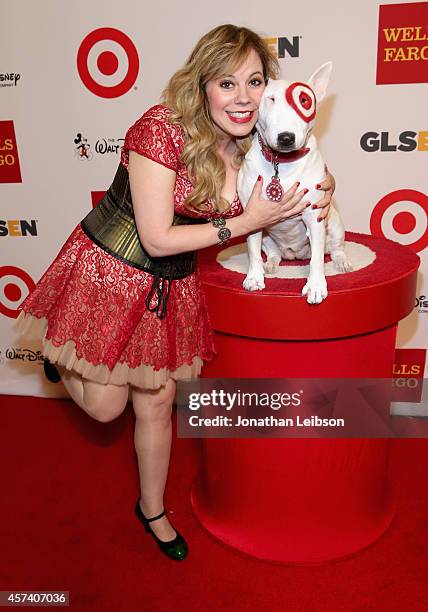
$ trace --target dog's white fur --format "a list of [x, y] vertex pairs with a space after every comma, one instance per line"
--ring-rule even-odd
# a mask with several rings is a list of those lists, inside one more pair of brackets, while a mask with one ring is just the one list
[[[264, 274], [274, 273], [282, 259], [301, 259], [310, 258], [310, 272], [302, 293], [310, 304], [320, 303], [327, 295], [327, 285], [324, 273], [324, 252], [329, 253], [337, 269], [343, 273], [352, 269], [344, 250], [344, 227], [336, 209], [331, 205], [325, 222], [317, 222], [320, 210], [309, 207], [300, 214], [265, 228], [266, 235], [261, 231], [248, 236], [247, 241], [249, 260], [249, 271], [243, 283], [245, 289], [252, 291], [264, 288]], [[269, 80], [261, 100], [256, 128], [263, 140], [271, 149], [279, 151], [277, 136], [283, 132], [292, 132], [295, 136], [295, 143], [287, 151], [310, 147], [310, 152], [298, 160], [279, 164], [279, 176], [284, 192], [296, 182], [300, 181], [299, 191], [306, 187], [309, 191], [303, 200], [313, 203], [320, 199], [323, 192], [316, 190], [316, 185], [325, 179], [325, 166], [315, 138], [311, 133], [314, 119], [307, 124], [286, 101], [285, 92], [291, 82], [283, 80]], [[242, 205], [246, 207], [258, 175], [263, 176], [263, 189], [262, 196], [266, 198], [266, 188], [274, 174], [273, 164], [265, 159], [262, 153], [257, 134], [255, 134], [252, 145], [243, 162], [238, 177], [238, 192]], [[332, 66], [331, 61], [317, 69], [307, 82], [315, 93], [317, 106], [324, 97]], [[261, 254], [263, 249], [268, 259], [264, 265]]]

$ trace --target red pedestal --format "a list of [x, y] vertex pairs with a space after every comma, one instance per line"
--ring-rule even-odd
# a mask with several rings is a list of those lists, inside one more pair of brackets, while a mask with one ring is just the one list
[[[389, 441], [385, 439], [204, 439], [203, 444], [203, 467], [192, 488], [191, 499], [195, 514], [203, 527], [223, 544], [261, 559], [287, 563], [317, 563], [353, 553], [372, 543], [384, 533], [394, 517], [394, 503], [389, 489], [387, 476]], [[267, 279], [264, 291], [250, 293], [242, 289], [243, 275], [223, 268], [215, 259], [218, 249], [207, 249], [200, 259], [200, 267], [216, 338], [218, 356], [204, 368], [203, 375], [210, 378], [389, 378], [392, 374], [397, 322], [413, 310], [419, 259], [412, 251], [393, 242], [358, 234], [347, 234], [347, 240], [363, 244], [376, 253], [375, 262], [358, 272], [328, 278], [329, 296], [321, 305], [309, 305], [300, 295], [304, 280]]]

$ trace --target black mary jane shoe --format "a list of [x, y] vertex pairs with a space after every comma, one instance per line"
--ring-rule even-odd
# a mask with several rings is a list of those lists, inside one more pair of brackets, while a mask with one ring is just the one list
[[149, 519], [145, 517], [142, 511], [138, 499], [135, 508], [135, 512], [138, 518], [143, 524], [146, 532], [151, 534], [156, 541], [161, 551], [170, 558], [177, 561], [184, 560], [188, 553], [188, 547], [186, 542], [182, 535], [178, 533], [174, 539], [169, 541], [163, 541], [159, 539], [150, 527], [149, 523], [158, 519], [165, 515], [165, 509], [158, 515]]

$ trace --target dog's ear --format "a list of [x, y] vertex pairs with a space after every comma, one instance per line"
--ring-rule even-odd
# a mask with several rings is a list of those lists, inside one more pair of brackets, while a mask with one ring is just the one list
[[311, 76], [307, 82], [311, 87], [315, 93], [316, 97], [317, 103], [321, 102], [325, 96], [327, 87], [331, 73], [332, 69], [332, 62], [327, 62], [320, 66]]

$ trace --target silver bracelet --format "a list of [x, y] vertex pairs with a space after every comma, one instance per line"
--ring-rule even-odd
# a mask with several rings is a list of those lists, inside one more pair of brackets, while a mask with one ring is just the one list
[[219, 218], [212, 218], [208, 219], [212, 223], [214, 227], [219, 229], [218, 233], [219, 245], [226, 245], [229, 241], [231, 237], [231, 233], [230, 229], [226, 227], [226, 223], [225, 218], [221, 217]]

